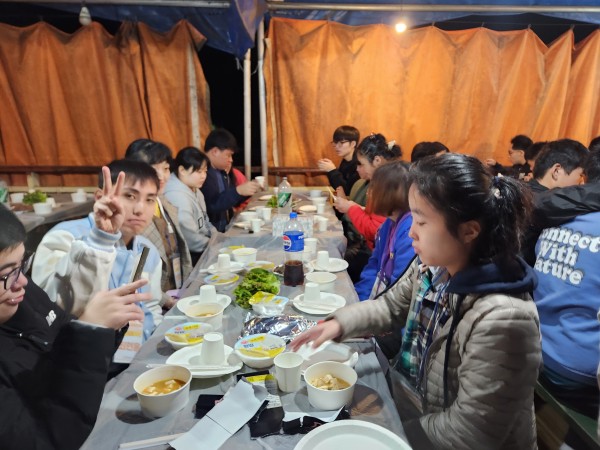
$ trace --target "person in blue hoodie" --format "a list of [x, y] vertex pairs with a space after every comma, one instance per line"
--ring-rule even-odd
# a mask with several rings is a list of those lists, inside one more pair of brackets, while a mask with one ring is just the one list
[[537, 436], [533, 397], [541, 360], [541, 349], [538, 313], [529, 293], [535, 286], [536, 277], [532, 269], [518, 255], [520, 238], [527, 222], [531, 203], [531, 194], [521, 182], [508, 177], [493, 177], [477, 158], [459, 154], [444, 154], [434, 158], [425, 158], [410, 167], [411, 183], [408, 196], [413, 220], [410, 233], [417, 258], [395, 284], [377, 300], [357, 303], [338, 309], [323, 322], [299, 335], [290, 344], [291, 351], [310, 341], [315, 348], [330, 338], [340, 342], [347, 338], [383, 332], [405, 325], [399, 353], [393, 362], [390, 378], [394, 397], [408, 441], [413, 449], [499, 448], [529, 450], [536, 447]]
[[[538, 284], [534, 292], [534, 298], [540, 317], [542, 336], [542, 351], [544, 367], [540, 380], [558, 399], [574, 409], [594, 418], [598, 416], [599, 396], [596, 374], [600, 360], [600, 326], [597, 316], [600, 309], [600, 228], [600, 210], [597, 197], [594, 203], [588, 203], [587, 208], [596, 208], [596, 212], [590, 212], [576, 216], [573, 220], [543, 230], [536, 244], [536, 258], [534, 269], [538, 278]], [[584, 165], [587, 183], [579, 188], [573, 192], [597, 192], [600, 185], [600, 151], [590, 153]], [[567, 198], [573, 196], [567, 191]]]
[[360, 280], [354, 285], [360, 301], [374, 298], [400, 277], [410, 264], [415, 255], [412, 246], [412, 240], [408, 235], [412, 222], [412, 216], [409, 210], [408, 203], [409, 176], [406, 163], [399, 161], [394, 161], [381, 166], [374, 172], [368, 193], [367, 207], [375, 214], [388, 217], [379, 229], [376, 236], [374, 250], [360, 276]]

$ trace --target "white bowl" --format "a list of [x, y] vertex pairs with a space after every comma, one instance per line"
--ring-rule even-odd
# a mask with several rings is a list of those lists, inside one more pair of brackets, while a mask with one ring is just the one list
[[244, 221], [250, 222], [252, 218], [253, 219], [260, 218], [258, 217], [258, 213], [255, 211], [243, 211], [239, 213], [240, 218]]
[[325, 204], [327, 200], [327, 198], [323, 197], [312, 197], [311, 200], [312, 202], [315, 206], [319, 204]]
[[[179, 324], [169, 329], [166, 333], [164, 339], [168, 343], [176, 350], [186, 347], [199, 344], [201, 341], [204, 334], [213, 330], [212, 325], [202, 322], [184, 322], [186, 323]], [[191, 334], [193, 338], [189, 338]], [[200, 337], [200, 339], [196, 339], [196, 337]]]
[[77, 203], [85, 203], [87, 200], [87, 196], [85, 192], [74, 192], [76, 193], [71, 193], [71, 196], [72, 202]]
[[[236, 343], [234, 348], [235, 352], [246, 365], [252, 368], [264, 368], [272, 366], [275, 356], [285, 350], [286, 344], [284, 340], [278, 336], [265, 333], [261, 333], [247, 336], [241, 339]], [[265, 353], [265, 356], [252, 356], [249, 352]]]
[[[349, 405], [352, 401], [355, 385], [358, 377], [356, 371], [352, 368], [340, 362], [328, 361], [324, 361], [315, 364], [307, 368], [304, 375], [307, 387], [309, 403], [317, 409], [326, 410], [335, 410], [345, 405]], [[345, 381], [351, 385], [347, 388], [339, 390], [326, 390], [314, 387], [311, 383], [317, 378], [323, 377], [328, 374]]]
[[337, 280], [337, 276], [333, 273], [327, 272], [312, 272], [305, 275], [306, 281], [313, 282], [318, 284], [321, 292], [335, 293], [335, 281]]
[[245, 264], [251, 263], [256, 261], [257, 257], [257, 249], [249, 247], [245, 247], [232, 250], [233, 259], [238, 262]]
[[44, 215], [52, 213], [52, 204], [50, 203], [44, 202], [46, 203], [37, 203], [33, 204], [34, 212], [39, 215]]
[[309, 196], [310, 194], [311, 199], [317, 198], [322, 196], [322, 191], [320, 190], [315, 189], [309, 191]]
[[[216, 330], [222, 328], [223, 313], [224, 307], [217, 303], [198, 303], [200, 304], [191, 305], [185, 312], [186, 317], [192, 321], [206, 323], [212, 326]], [[210, 315], [203, 315], [208, 314]]]
[[[167, 365], [148, 370], [136, 378], [133, 385], [135, 391], [136, 391], [142, 412], [147, 417], [152, 418], [163, 417], [167, 415], [178, 411], [185, 407], [189, 398], [190, 383], [192, 378], [192, 373], [186, 367]], [[175, 379], [183, 381], [184, 385], [179, 389], [167, 394], [161, 395], [154, 395], [143, 394], [142, 391], [149, 386], [159, 381], [167, 380], [170, 379]]]

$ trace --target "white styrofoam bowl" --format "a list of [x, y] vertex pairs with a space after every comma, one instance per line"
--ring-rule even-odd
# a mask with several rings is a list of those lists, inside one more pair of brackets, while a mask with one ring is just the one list
[[257, 249], [250, 247], [243, 247], [232, 250], [233, 259], [238, 262], [245, 264], [251, 263], [256, 261], [257, 257]]
[[[286, 344], [284, 340], [278, 336], [265, 333], [260, 333], [258, 334], [250, 335], [238, 340], [234, 348], [235, 352], [246, 365], [252, 368], [266, 368], [272, 366], [273, 364], [274, 357], [285, 350]], [[251, 349], [257, 347], [269, 349], [271, 356], [260, 357], [258, 356], [251, 356], [243, 352], [243, 349]]]
[[[335, 410], [345, 405], [349, 405], [352, 401], [356, 382], [358, 377], [356, 371], [351, 367], [340, 362], [330, 361], [324, 361], [315, 364], [307, 368], [304, 375], [307, 387], [309, 403], [316, 408], [323, 410]], [[327, 390], [316, 388], [311, 384], [311, 380], [325, 376], [327, 374], [342, 379], [350, 384], [349, 388], [338, 390]]]
[[[223, 305], [216, 303], [199, 303], [189, 306], [184, 312], [187, 318], [193, 321], [206, 323], [212, 326], [215, 331], [222, 327], [223, 315], [224, 310]], [[211, 315], [204, 316], [201, 314], [209, 314]]]
[[[153, 418], [163, 417], [167, 415], [178, 411], [185, 407], [189, 399], [190, 383], [192, 378], [192, 374], [189, 369], [181, 366], [169, 365], [154, 368], [147, 371], [138, 376], [134, 382], [133, 386], [138, 398], [142, 412], [146, 417]], [[181, 388], [168, 394], [154, 396], [141, 393], [145, 388], [159, 381], [169, 379], [177, 379], [185, 382]]]
[[34, 203], [33, 206], [35, 214], [42, 215], [44, 215], [52, 213], [52, 204], [47, 202], [43, 202], [45, 203]]
[[309, 282], [313, 282], [318, 284], [321, 292], [335, 293], [335, 282], [337, 279], [336, 273], [324, 272], [312, 272], [305, 275], [305, 279]]

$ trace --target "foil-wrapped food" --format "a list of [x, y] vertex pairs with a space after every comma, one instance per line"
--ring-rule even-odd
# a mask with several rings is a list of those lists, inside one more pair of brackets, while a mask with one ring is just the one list
[[282, 338], [288, 343], [301, 333], [316, 325], [315, 321], [309, 320], [299, 315], [282, 315], [270, 317], [255, 317], [249, 314], [242, 330], [241, 338], [253, 334], [265, 333], [277, 335]]

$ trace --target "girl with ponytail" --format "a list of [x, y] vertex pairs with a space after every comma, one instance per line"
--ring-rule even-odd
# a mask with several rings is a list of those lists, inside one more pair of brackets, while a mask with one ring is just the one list
[[445, 154], [434, 158], [425, 158], [410, 168], [409, 206], [414, 220], [410, 232], [417, 258], [400, 279], [377, 300], [351, 305], [338, 310], [323, 323], [305, 332], [292, 342], [292, 349], [311, 340], [316, 347], [328, 339], [342, 340], [349, 337], [382, 332], [403, 326], [405, 330], [391, 373], [393, 392], [409, 442], [413, 448], [495, 448], [536, 449], [535, 415], [533, 408], [533, 395], [541, 359], [539, 322], [536, 308], [529, 294], [537, 281], [529, 266], [518, 255], [520, 238], [530, 210], [530, 196], [517, 180], [491, 176], [481, 162], [473, 157], [456, 154]]

